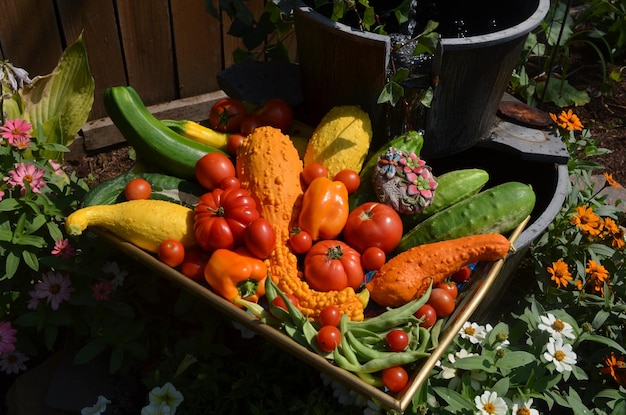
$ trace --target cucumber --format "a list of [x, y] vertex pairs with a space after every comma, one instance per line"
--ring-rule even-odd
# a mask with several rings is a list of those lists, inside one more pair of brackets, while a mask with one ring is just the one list
[[155, 167], [160, 172], [187, 179], [193, 179], [195, 164], [204, 155], [211, 152], [219, 152], [227, 156], [225, 152], [210, 146], [188, 139], [173, 131], [151, 114], [145, 106], [137, 92], [131, 86], [118, 86], [107, 88], [104, 93], [104, 104], [109, 116], [127, 141], [135, 150], [139, 158]]
[[414, 246], [478, 234], [495, 233], [505, 233], [512, 230], [524, 220], [533, 210], [536, 200], [536, 195], [529, 185], [513, 181], [501, 184], [471, 196], [433, 215], [416, 226], [404, 235], [396, 248], [395, 253], [402, 252]]
[[416, 215], [402, 215], [404, 229], [410, 229], [427, 218], [440, 211], [461, 201], [470, 196], [479, 192], [489, 180], [489, 176], [488, 172], [482, 169], [472, 168], [474, 169], [461, 169], [448, 172], [436, 177], [438, 183], [432, 203], [422, 212]]
[[126, 201], [124, 194], [124, 190], [128, 182], [135, 178], [142, 178], [148, 181], [152, 188], [152, 193], [150, 199], [164, 200], [184, 205], [188, 207], [194, 207], [199, 197], [207, 191], [198, 184], [198, 183], [188, 180], [159, 173], [138, 173], [128, 172], [107, 180], [101, 183], [90, 191], [83, 200], [83, 207], [98, 205], [110, 205]]
[[360, 185], [358, 189], [350, 195], [349, 200], [350, 211], [356, 207], [364, 203], [378, 200], [372, 183], [372, 175], [379, 158], [388, 148], [393, 147], [411, 153], [419, 155], [423, 145], [423, 135], [415, 131], [409, 131], [393, 139], [380, 148], [374, 153], [370, 157], [363, 166], [360, 172]]

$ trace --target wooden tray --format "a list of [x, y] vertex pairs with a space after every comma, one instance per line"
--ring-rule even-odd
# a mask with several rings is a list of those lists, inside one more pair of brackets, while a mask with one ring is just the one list
[[[506, 258], [492, 263], [481, 263], [473, 270], [471, 278], [459, 296], [455, 311], [448, 319], [440, 337], [438, 346], [415, 373], [410, 374], [408, 386], [400, 393], [392, 395], [366, 383], [354, 374], [335, 365], [323, 357], [298, 344], [287, 335], [271, 326], [259, 322], [257, 318], [227, 301], [204, 286], [188, 278], [174, 269], [160, 262], [156, 257], [128, 242], [122, 240], [104, 229], [93, 228], [93, 232], [104, 238], [133, 259], [145, 265], [173, 283], [195, 295], [212, 307], [232, 320], [236, 321], [294, 355], [304, 362], [316, 368], [330, 377], [343, 383], [356, 392], [374, 400], [383, 407], [404, 412], [412, 400], [415, 394], [427, 378], [437, 362], [485, 296], [493, 283], [498, 277]], [[528, 222], [528, 218], [513, 231], [509, 237], [512, 246]]]

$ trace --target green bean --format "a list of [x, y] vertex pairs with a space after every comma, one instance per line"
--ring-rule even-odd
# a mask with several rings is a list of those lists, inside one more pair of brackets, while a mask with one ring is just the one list
[[429, 356], [428, 353], [410, 351], [404, 352], [393, 352], [388, 357], [372, 359], [363, 364], [351, 364], [336, 348], [334, 354], [334, 359], [337, 365], [349, 371], [357, 374], [362, 373], [374, 373], [391, 367], [400, 366], [415, 362], [417, 360]]
[[368, 346], [360, 342], [351, 332], [347, 332], [345, 336], [349, 345], [363, 361], [367, 361], [378, 358], [385, 358], [398, 352], [384, 352]]
[[421, 339], [419, 347], [415, 350], [418, 352], [426, 352], [428, 349], [430, 344], [431, 336], [431, 332], [427, 329], [423, 327], [419, 327], [420, 339]]

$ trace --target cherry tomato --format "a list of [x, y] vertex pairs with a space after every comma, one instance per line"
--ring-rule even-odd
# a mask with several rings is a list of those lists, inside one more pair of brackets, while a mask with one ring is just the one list
[[266, 259], [274, 249], [276, 245], [276, 236], [274, 228], [269, 221], [264, 218], [259, 217], [246, 227], [244, 234], [245, 247], [256, 257], [260, 259]]
[[437, 319], [437, 314], [435, 310], [430, 304], [425, 304], [413, 314], [419, 319], [424, 319], [420, 324], [421, 327], [428, 328], [432, 327], [436, 323]]
[[289, 244], [293, 252], [297, 254], [303, 254], [310, 250], [313, 242], [310, 233], [309, 233], [298, 228], [292, 232], [289, 239]]
[[158, 253], [158, 257], [162, 262], [171, 267], [176, 267], [181, 264], [184, 260], [185, 254], [185, 249], [183, 245], [179, 240], [173, 239], [165, 239], [159, 246]]
[[395, 329], [391, 331], [386, 335], [386, 342], [390, 350], [395, 352], [399, 352], [405, 350], [408, 345], [409, 341], [408, 334], [404, 330], [400, 329]]
[[322, 177], [328, 178], [328, 172], [327, 168], [320, 163], [311, 163], [303, 167], [302, 174], [302, 179], [305, 185], [309, 185], [315, 178]]
[[338, 306], [334, 305], [328, 305], [321, 310], [318, 319], [320, 326], [333, 326], [337, 327], [339, 325], [341, 318], [341, 311]]
[[375, 246], [380, 248], [387, 254], [393, 251], [401, 240], [403, 232], [403, 225], [402, 220], [397, 212], [392, 208], [384, 203], [372, 202], [368, 202], [358, 206], [350, 212], [345, 226], [343, 232], [345, 242], [352, 247], [361, 253], [371, 246]]
[[406, 385], [408, 381], [408, 374], [405, 369], [400, 366], [396, 366], [390, 368], [384, 369], [381, 376], [384, 386], [388, 389], [393, 392], [398, 392], [402, 390]]
[[368, 271], [379, 270], [383, 266], [386, 261], [386, 254], [382, 249], [378, 247], [373, 246], [365, 249], [361, 256], [361, 261], [364, 269]]
[[359, 188], [360, 184], [360, 177], [358, 173], [354, 170], [348, 169], [339, 171], [334, 177], [333, 180], [335, 181], [339, 181], [343, 182], [346, 187], [349, 194], [351, 194]]
[[328, 325], [330, 326], [323, 326], [319, 331], [316, 337], [316, 342], [318, 346], [322, 351], [326, 352], [330, 352], [334, 350], [341, 342], [341, 332], [337, 327]]
[[219, 187], [222, 180], [228, 177], [236, 176], [235, 168], [233, 163], [227, 156], [222, 153], [216, 152], [212, 152], [201, 157], [197, 162], [195, 166], [195, 177], [199, 184], [208, 190], [213, 190]]
[[[281, 296], [277, 296], [273, 301], [272, 303], [277, 306], [285, 310], [286, 311], [288, 311], [287, 305], [285, 303], [282, 297]], [[295, 306], [297, 307], [299, 305], [299, 301], [298, 300], [294, 295], [290, 294], [286, 294], [286, 296], [291, 303]]]
[[290, 105], [282, 99], [278, 98], [274, 98], [268, 100], [261, 106], [253, 111], [253, 115], [257, 117], [263, 126], [271, 126], [279, 129], [286, 134], [291, 127], [293, 119], [293, 111]]
[[208, 261], [208, 257], [204, 251], [198, 248], [193, 248], [186, 251], [184, 257], [183, 261], [180, 265], [180, 270], [182, 274], [191, 279], [195, 281], [202, 281], [204, 278], [204, 269]]
[[254, 116], [250, 116], [245, 118], [242, 122], [240, 126], [240, 132], [245, 136], [246, 136], [252, 133], [255, 129], [259, 127], [264, 126], [262, 122], [258, 119], [259, 118]]
[[451, 280], [457, 283], [463, 284], [469, 280], [471, 276], [471, 270], [468, 266], [464, 266], [459, 270], [451, 276]]
[[124, 193], [126, 200], [142, 200], [149, 199], [152, 192], [151, 184], [146, 180], [142, 178], [134, 178], [128, 182], [124, 190]]
[[456, 299], [458, 295], [458, 288], [456, 283], [448, 280], [447, 280], [439, 282], [435, 286], [435, 288], [440, 288], [445, 290], [449, 292], [449, 294], [454, 298], [452, 299]]
[[240, 186], [240, 180], [235, 176], [230, 176], [225, 178], [220, 181], [219, 188], [224, 189], [231, 188], [231, 187], [235, 188], [239, 188]]
[[235, 133], [239, 131], [241, 123], [247, 116], [247, 110], [242, 102], [233, 98], [224, 98], [214, 103], [209, 113], [209, 126], [213, 129], [222, 132], [231, 133]]
[[440, 288], [433, 288], [431, 292], [428, 304], [432, 306], [435, 310], [438, 318], [449, 316], [454, 311], [455, 307], [455, 301], [451, 294], [447, 290]]
[[246, 138], [244, 135], [240, 134], [230, 134], [230, 135], [227, 142], [227, 150], [230, 155], [235, 156], [236, 154], [237, 149], [245, 139]]
[[356, 290], [360, 287], [364, 279], [364, 273], [361, 265], [360, 254], [355, 250], [343, 242], [338, 240], [320, 240], [313, 245], [304, 258], [304, 278], [311, 288], [320, 291], [341, 291], [347, 287], [351, 287]]

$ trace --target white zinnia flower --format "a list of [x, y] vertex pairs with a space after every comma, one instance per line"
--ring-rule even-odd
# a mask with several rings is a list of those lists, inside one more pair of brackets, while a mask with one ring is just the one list
[[[175, 415], [177, 407], [183, 402], [183, 395], [169, 382], [161, 387], [155, 387], [149, 394], [149, 402], [151, 407], [160, 409], [164, 406], [168, 408], [168, 414]], [[165, 413], [163, 410], [161, 413]]]
[[105, 396], [99, 395], [96, 402], [94, 406], [84, 408], [80, 411], [81, 415], [100, 415], [105, 412], [107, 408], [107, 404], [112, 403]]
[[572, 350], [572, 344], [563, 344], [563, 340], [560, 338], [550, 338], [544, 357], [549, 362], [554, 362], [557, 372], [572, 371], [572, 365], [576, 364], [577, 358], [576, 354]]
[[575, 339], [576, 337], [573, 331], [573, 327], [568, 323], [556, 318], [553, 314], [549, 313], [545, 316], [540, 316], [541, 323], [537, 326], [540, 330], [548, 331], [553, 338], [559, 338], [566, 337], [571, 339]]
[[486, 337], [488, 333], [485, 326], [480, 325], [474, 322], [465, 322], [459, 332], [461, 338], [469, 340], [473, 344], [480, 344]]
[[490, 391], [486, 391], [481, 395], [475, 397], [475, 401], [476, 407], [478, 411], [476, 415], [506, 415], [508, 408], [506, 403], [503, 398], [499, 397], [496, 392]]
[[539, 410], [531, 408], [533, 402], [533, 398], [529, 398], [528, 401], [519, 400], [513, 403], [511, 411], [511, 415], [539, 415]]

